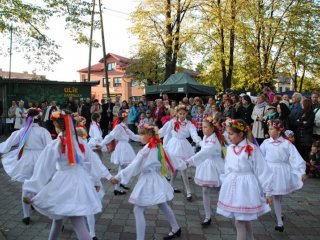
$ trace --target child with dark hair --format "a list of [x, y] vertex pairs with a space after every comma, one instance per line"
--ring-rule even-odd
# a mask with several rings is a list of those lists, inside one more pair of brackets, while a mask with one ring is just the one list
[[302, 188], [303, 184], [303, 181], [306, 177], [305, 173], [306, 169], [306, 165], [305, 162], [293, 144], [282, 136], [285, 130], [282, 123], [279, 119], [275, 119], [268, 122], [270, 138], [267, 139], [262, 143], [261, 148], [262, 153], [269, 167], [273, 174], [273, 189], [269, 192], [273, 197], [274, 208], [277, 220], [277, 224], [274, 229], [283, 233], [284, 229], [282, 215], [282, 209], [281, 204], [283, 196]]
[[[128, 121], [128, 114], [129, 114], [127, 110], [123, 110], [119, 112], [119, 117], [114, 120], [116, 125], [113, 129], [103, 140], [99, 145], [102, 147], [102, 151], [106, 151], [106, 147], [111, 141], [115, 140], [116, 144], [115, 148], [111, 155], [111, 162], [114, 164], [119, 165], [119, 171], [125, 168], [132, 162], [136, 155], [132, 147], [129, 143], [129, 139], [139, 142], [140, 141], [140, 137], [132, 132], [127, 126], [126, 124]], [[121, 187], [126, 190], [130, 189], [122, 184], [116, 184], [114, 191], [114, 195], [122, 195], [127, 193], [119, 188]]]
[[85, 216], [96, 214], [102, 210], [102, 205], [97, 192], [99, 189], [98, 181], [103, 177], [111, 178], [111, 175], [107, 176], [100, 160], [84, 141], [78, 139], [71, 115], [66, 111], [57, 111], [52, 113], [51, 117], [57, 132], [59, 134], [57, 139], [48, 144], [39, 157], [33, 173], [32, 177], [24, 182], [23, 189], [25, 191], [24, 202], [28, 203], [33, 205], [37, 211], [53, 220], [48, 240], [58, 239], [63, 223], [66, 218], [70, 219], [78, 239], [83, 240], [91, 239], [85, 223]]
[[308, 161], [307, 166], [309, 169], [309, 175], [315, 177], [320, 175], [320, 157], [319, 144], [318, 142], [314, 142], [312, 145], [311, 150], [309, 157], [309, 163]]
[[181, 236], [181, 229], [176, 220], [174, 213], [167, 202], [173, 200], [173, 189], [164, 176], [167, 176], [167, 165], [173, 171], [172, 166], [164, 151], [160, 140], [157, 135], [157, 128], [153, 125], [147, 125], [140, 126], [139, 131], [141, 142], [146, 145], [138, 153], [132, 162], [124, 169], [118, 172], [118, 174], [110, 181], [114, 184], [120, 183], [127, 184], [133, 176], [139, 175], [138, 181], [132, 192], [128, 202], [134, 204], [134, 213], [136, 225], [137, 240], [145, 240], [145, 235], [146, 223], [144, 213], [145, 208], [156, 205], [158, 205], [169, 221], [171, 226], [171, 230], [169, 234], [162, 239], [166, 240]]
[[221, 136], [218, 129], [215, 125], [214, 119], [210, 116], [209, 116], [204, 119], [202, 126], [204, 136], [202, 141], [200, 142], [201, 150], [196, 154], [186, 161], [187, 165], [192, 165], [196, 166], [196, 171], [195, 175], [194, 180], [196, 184], [202, 187], [203, 193], [203, 202], [205, 213], [205, 218], [203, 222], [202, 221], [202, 226], [207, 226], [211, 224], [211, 214], [210, 193], [210, 189], [214, 187], [219, 187], [221, 183], [219, 179], [220, 175], [223, 171], [224, 164], [222, 156], [222, 152], [221, 143], [223, 144], [223, 140], [218, 136]]
[[[22, 183], [26, 180], [30, 178], [33, 174], [34, 168], [42, 150], [52, 141], [50, 134], [45, 128], [38, 126], [41, 119], [41, 109], [29, 108], [25, 116], [27, 120], [23, 128], [12, 133], [10, 137], [4, 142], [0, 144], [0, 153], [2, 162], [4, 169], [13, 181], [17, 181]], [[27, 226], [30, 222], [30, 206], [22, 201], [22, 205], [24, 217], [22, 220]], [[15, 146], [19, 146], [14, 150], [10, 150]], [[22, 190], [22, 197], [26, 193]]]

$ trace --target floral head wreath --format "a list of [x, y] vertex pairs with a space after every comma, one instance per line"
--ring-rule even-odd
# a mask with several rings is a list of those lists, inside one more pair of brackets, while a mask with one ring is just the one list
[[175, 109], [176, 111], [177, 112], [181, 110], [183, 110], [187, 111], [187, 109], [185, 105], [181, 104], [177, 106], [176, 107]]
[[268, 120], [268, 126], [271, 126], [280, 131], [283, 132], [285, 131], [285, 129], [282, 122], [280, 120], [276, 119], [274, 120]]
[[208, 116], [203, 120], [208, 122], [214, 124], [216, 123], [216, 121], [212, 116]]
[[154, 130], [156, 134], [158, 131], [158, 127], [155, 125], [148, 123], [145, 124], [143, 124], [139, 125], [139, 128], [144, 129], [150, 130]]
[[236, 120], [230, 119], [231, 120], [227, 120], [225, 123], [226, 127], [228, 127], [235, 128], [241, 131], [242, 132], [247, 132], [248, 129], [247, 128], [244, 124]]
[[36, 116], [33, 116], [33, 119], [38, 119], [42, 117], [42, 110], [39, 108], [29, 108], [28, 110], [24, 112], [24, 115], [26, 118], [30, 116], [29, 115], [28, 113], [30, 109], [36, 110], [38, 113]]
[[119, 117], [125, 118], [128, 117], [129, 113], [129, 111], [128, 110], [124, 110], [119, 112]]
[[62, 118], [63, 118], [64, 114], [65, 115], [67, 114], [63, 111], [53, 111], [51, 114], [50, 120], [54, 121], [55, 120]]

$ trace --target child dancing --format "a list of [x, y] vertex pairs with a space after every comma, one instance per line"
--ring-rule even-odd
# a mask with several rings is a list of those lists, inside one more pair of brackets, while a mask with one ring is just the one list
[[156, 135], [156, 127], [149, 124], [139, 127], [139, 133], [141, 138], [141, 142], [146, 145], [138, 153], [135, 159], [124, 169], [123, 169], [110, 181], [115, 184], [121, 182], [127, 184], [132, 177], [140, 174], [138, 181], [131, 194], [129, 201], [130, 203], [134, 204], [134, 212], [136, 223], [137, 240], [145, 240], [145, 233], [146, 223], [144, 215], [144, 209], [149, 206], [158, 205], [160, 209], [164, 212], [169, 221], [171, 226], [171, 230], [169, 234], [163, 238], [164, 240], [171, 239], [181, 235], [181, 229], [176, 220], [174, 213], [167, 203], [169, 201], [173, 199], [173, 189], [164, 176], [167, 174], [167, 164], [173, 172], [173, 168], [164, 151], [160, 140]]
[[[250, 130], [242, 120], [229, 120], [226, 124], [227, 133], [232, 144], [228, 146], [225, 161], [225, 172], [221, 177], [222, 183], [217, 206], [217, 213], [226, 217], [235, 219], [235, 224], [237, 232], [237, 240], [253, 240], [253, 233], [250, 221], [257, 219], [261, 215], [265, 214], [271, 210], [269, 206], [272, 200], [270, 196], [272, 181], [272, 174], [265, 161], [260, 150], [247, 139], [252, 137]], [[267, 195], [267, 203], [265, 197], [263, 193]]]
[[283, 134], [285, 130], [282, 122], [278, 119], [268, 121], [269, 133], [270, 138], [266, 139], [261, 146], [261, 150], [267, 163], [273, 174], [273, 188], [270, 193], [273, 197], [273, 204], [277, 220], [277, 224], [275, 227], [275, 231], [284, 232], [281, 201], [282, 203], [282, 197], [294, 191], [302, 188], [303, 182], [306, 178], [305, 171], [306, 173], [306, 166], [305, 162], [293, 144], [289, 140], [285, 139]]

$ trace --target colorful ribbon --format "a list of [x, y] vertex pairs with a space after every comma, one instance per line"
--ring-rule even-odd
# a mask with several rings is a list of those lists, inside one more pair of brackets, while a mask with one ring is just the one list
[[18, 160], [20, 160], [23, 154], [24, 149], [26, 141], [27, 140], [29, 135], [31, 131], [31, 127], [33, 122], [33, 116], [32, 118], [31, 116], [27, 118], [25, 125], [23, 129], [20, 134], [19, 145], [18, 150], [19, 148], [18, 155]]

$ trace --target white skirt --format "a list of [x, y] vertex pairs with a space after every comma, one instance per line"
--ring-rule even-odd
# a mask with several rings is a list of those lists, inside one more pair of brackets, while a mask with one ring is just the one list
[[120, 141], [118, 142], [117, 143], [115, 149], [112, 153], [111, 156], [111, 161], [113, 164], [120, 165], [127, 165], [132, 162], [136, 155], [131, 145], [126, 141]]
[[206, 160], [196, 167], [194, 181], [197, 185], [205, 187], [219, 187], [221, 184], [220, 179], [220, 175], [222, 172], [224, 167], [224, 163], [222, 159], [217, 160], [207, 159]]
[[130, 196], [129, 201], [131, 203], [138, 206], [150, 206], [155, 205], [166, 202], [172, 200], [174, 196], [173, 193], [173, 189], [166, 179], [166, 178], [160, 175], [161, 174], [154, 171], [150, 171], [152, 172], [142, 173], [139, 177], [137, 183], [134, 188]]
[[303, 183], [299, 174], [293, 172], [293, 171], [289, 164], [283, 163], [277, 163], [267, 162], [267, 163], [273, 174], [273, 179], [274, 183], [272, 187], [271, 195], [285, 195], [290, 193], [303, 187]]
[[53, 219], [62, 219], [63, 217], [74, 216], [83, 216], [92, 215], [101, 212], [102, 208], [101, 199], [100, 201], [99, 195], [93, 185], [89, 175], [82, 166], [76, 166], [67, 170], [59, 171], [55, 174], [50, 182], [37, 194], [32, 199], [33, 205], [40, 213]]
[[33, 175], [33, 172], [34, 166], [42, 150], [24, 150], [22, 157], [18, 160], [18, 149], [17, 149], [2, 155], [2, 162], [4, 169], [9, 176], [10, 176], [13, 181], [23, 182], [28, 179]]
[[224, 216], [229, 218], [233, 218], [237, 220], [249, 221], [257, 219], [261, 215], [265, 214], [271, 210], [269, 206], [266, 202], [264, 195], [256, 178], [252, 173], [230, 173], [227, 177], [226, 175], [222, 183], [219, 196], [217, 207], [217, 213]]
[[174, 137], [169, 140], [169, 141], [166, 145], [165, 149], [172, 164], [175, 170], [184, 170], [186, 169], [186, 165], [185, 161], [192, 157], [195, 153], [191, 145], [187, 139], [179, 139]]

